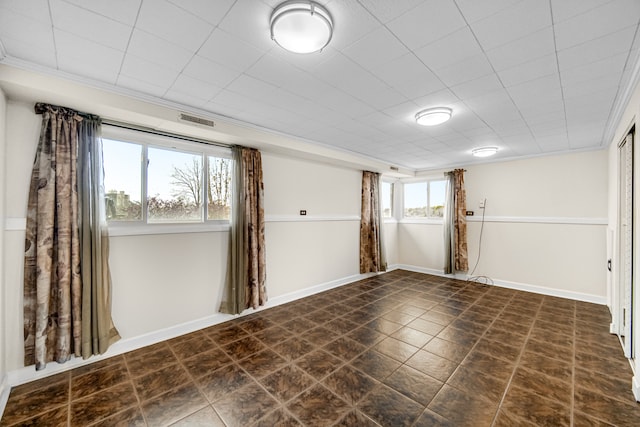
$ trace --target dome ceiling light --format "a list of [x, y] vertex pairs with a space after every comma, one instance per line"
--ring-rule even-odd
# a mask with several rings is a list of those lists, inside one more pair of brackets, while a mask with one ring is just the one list
[[452, 112], [451, 108], [441, 107], [436, 108], [432, 108], [423, 110], [417, 113], [415, 116], [416, 123], [425, 126], [433, 126], [441, 124], [447, 121], [451, 118]]
[[291, 52], [304, 54], [320, 51], [328, 44], [332, 37], [333, 29], [333, 22], [330, 14], [324, 7], [312, 1], [286, 1], [275, 8], [270, 19], [271, 37], [279, 46]]
[[476, 157], [488, 157], [493, 155], [497, 153], [498, 149], [498, 147], [492, 146], [487, 146], [489, 147], [484, 147], [476, 148], [472, 150], [472, 155]]

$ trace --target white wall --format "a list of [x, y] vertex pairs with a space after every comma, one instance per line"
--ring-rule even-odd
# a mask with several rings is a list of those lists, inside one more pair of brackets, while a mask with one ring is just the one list
[[[606, 261], [607, 173], [608, 165], [607, 152], [603, 150], [587, 152], [466, 166], [465, 185], [467, 192], [467, 209], [475, 211], [475, 216], [468, 221], [468, 247], [470, 271], [477, 261], [482, 211], [478, 206], [481, 199], [486, 199], [486, 218], [482, 241], [481, 257], [474, 275], [487, 275], [500, 284], [576, 298], [603, 302], [606, 294]], [[443, 268], [443, 230], [440, 224], [405, 223], [401, 221], [398, 234], [400, 264], [441, 272]], [[441, 170], [424, 176], [442, 176]]]
[[[3, 259], [4, 249], [4, 226], [0, 226], [0, 415], [8, 397], [9, 389], [7, 381], [7, 367], [6, 360], [7, 356], [6, 337], [6, 328], [5, 319], [7, 306], [5, 296], [4, 265]], [[7, 121], [6, 110], [6, 98], [4, 93], [0, 88], [0, 188], [5, 188], [5, 162], [6, 130]], [[5, 220], [5, 208], [4, 197], [0, 194], [0, 225], [3, 225]]]

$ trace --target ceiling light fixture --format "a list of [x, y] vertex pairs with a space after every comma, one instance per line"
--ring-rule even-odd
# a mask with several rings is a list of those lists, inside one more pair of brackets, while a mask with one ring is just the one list
[[271, 37], [278, 45], [289, 51], [296, 53], [313, 53], [321, 50], [331, 41], [333, 30], [333, 22], [330, 14], [324, 7], [312, 1], [286, 1], [275, 8], [270, 19]]
[[493, 155], [497, 153], [498, 149], [498, 147], [492, 146], [487, 146], [489, 147], [484, 147], [476, 148], [471, 151], [472, 155], [476, 157], [488, 157]]
[[418, 124], [425, 126], [432, 126], [437, 125], [443, 123], [447, 121], [451, 118], [452, 111], [450, 108], [442, 107], [432, 108], [423, 110], [419, 112], [415, 115], [415, 119]]

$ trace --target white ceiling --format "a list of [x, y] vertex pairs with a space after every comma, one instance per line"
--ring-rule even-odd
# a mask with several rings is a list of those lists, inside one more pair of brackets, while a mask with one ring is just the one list
[[[640, 0], [319, 0], [332, 14], [335, 24], [333, 40], [320, 54], [294, 55], [278, 47], [269, 37], [269, 16], [279, 0], [0, 0], [0, 41], [5, 63], [46, 70], [66, 77], [73, 76], [188, 106], [191, 111], [209, 112], [418, 171], [474, 162], [469, 153], [474, 146], [497, 145], [500, 159], [603, 147], [616, 118], [616, 111], [637, 74], [640, 45]], [[414, 123], [415, 112], [435, 105], [453, 108], [453, 119], [438, 127], [423, 127]]]

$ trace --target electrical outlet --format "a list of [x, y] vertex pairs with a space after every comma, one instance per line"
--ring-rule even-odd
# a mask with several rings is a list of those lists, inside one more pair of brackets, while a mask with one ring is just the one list
[[307, 215], [307, 211], [305, 210], [300, 210], [299, 212], [301, 216], [305, 216]]
[[486, 199], [481, 199], [479, 203], [479, 207], [480, 209], [484, 209], [485, 207], [485, 203]]
[[467, 210], [466, 212], [466, 216], [474, 216], [474, 211], [471, 211]]

